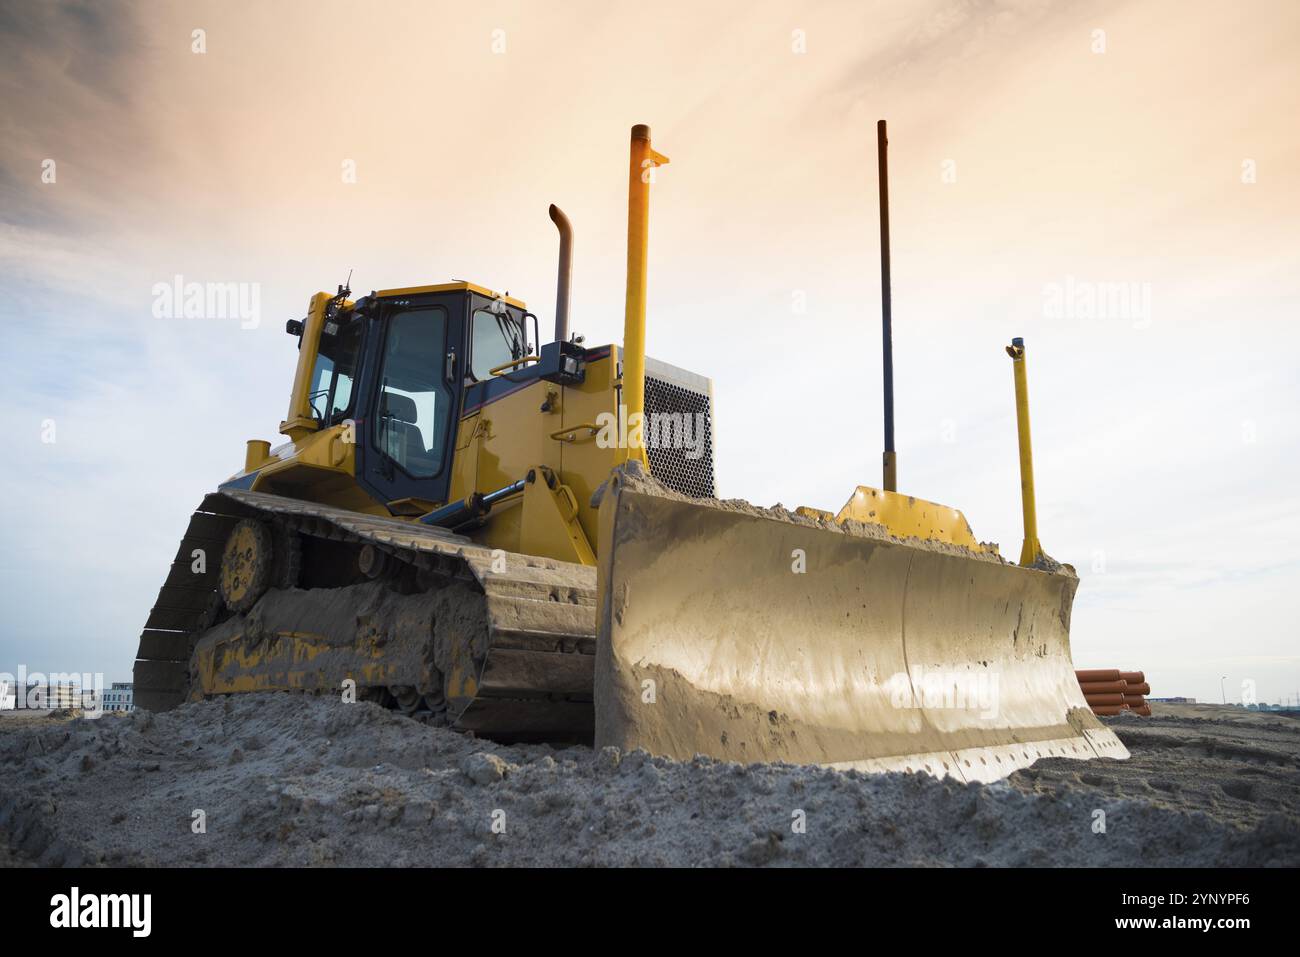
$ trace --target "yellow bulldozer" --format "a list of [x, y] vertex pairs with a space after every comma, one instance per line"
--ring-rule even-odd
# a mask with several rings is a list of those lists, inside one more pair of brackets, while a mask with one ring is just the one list
[[[645, 356], [646, 253], [651, 172], [668, 161], [652, 148], [647, 126], [631, 133], [624, 345], [587, 346], [567, 329], [573, 233], [563, 212], [550, 207], [561, 238], [555, 331], [546, 343], [524, 302], [465, 281], [376, 291], [353, 299], [348, 287], [312, 296], [305, 318], [286, 323], [299, 354], [281, 445], [249, 440], [243, 469], [206, 497], [193, 515], [140, 639], [133, 679], [138, 706], [159, 711], [208, 696], [265, 691], [325, 693], [381, 703], [429, 722], [496, 739], [588, 742], [688, 759], [697, 753], [742, 762], [779, 760], [992, 781], [1041, 757], [1125, 757], [1122, 743], [1092, 715], [1074, 678], [1067, 633], [1077, 576], [1041, 553], [1034, 528], [1023, 344], [1014, 344], [1027, 540], [1020, 565], [977, 541], [961, 512], [895, 492], [891, 389], [888, 393], [884, 488], [858, 487], [841, 511], [761, 509], [715, 497], [711, 380]], [[886, 372], [890, 378], [887, 244], [883, 244]], [[888, 239], [883, 124], [881, 124], [882, 237]]]

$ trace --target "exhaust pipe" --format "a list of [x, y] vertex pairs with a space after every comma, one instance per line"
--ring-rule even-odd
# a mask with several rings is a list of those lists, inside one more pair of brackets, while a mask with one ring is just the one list
[[565, 213], [552, 203], [549, 208], [549, 215], [559, 231], [560, 238], [555, 315], [555, 328], [554, 339], [558, 342], [566, 341], [569, 336], [569, 312], [572, 275], [572, 259], [573, 233], [571, 224]]

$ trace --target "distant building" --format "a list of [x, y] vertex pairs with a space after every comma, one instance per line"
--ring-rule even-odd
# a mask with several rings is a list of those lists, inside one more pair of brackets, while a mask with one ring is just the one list
[[[100, 710], [108, 692], [102, 690], [102, 677], [97, 675], [58, 675], [28, 674], [20, 668], [18, 681], [10, 675], [0, 673], [0, 710], [67, 710], [93, 712]], [[115, 710], [133, 710], [133, 686], [129, 683], [113, 684]]]
[[1193, 704], [1198, 702], [1194, 697], [1164, 697], [1158, 698], [1149, 696], [1145, 699], [1150, 702], [1186, 704]]
[[78, 709], [83, 707], [83, 699], [80, 685], [72, 683], [49, 684], [43, 691], [43, 698], [42, 707], [50, 709]]
[[134, 710], [133, 695], [133, 684], [128, 682], [113, 682], [110, 689], [103, 691], [103, 702], [102, 709], [106, 712], [130, 712]]

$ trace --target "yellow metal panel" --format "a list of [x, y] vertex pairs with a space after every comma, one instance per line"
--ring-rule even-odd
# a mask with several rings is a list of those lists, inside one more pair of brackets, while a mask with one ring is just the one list
[[592, 494], [608, 478], [621, 451], [616, 448], [602, 448], [596, 438], [580, 426], [606, 421], [616, 413], [617, 403], [614, 376], [618, 352], [612, 345], [606, 357], [588, 362], [582, 384], [565, 386], [560, 397], [561, 406], [558, 424], [548, 428], [548, 436], [562, 428], [574, 430], [572, 441], [548, 442], [558, 451], [560, 476], [572, 489], [580, 505], [578, 520], [588, 540], [593, 543], [597, 542], [598, 526], [597, 510], [590, 506]]
[[588, 363], [582, 384], [563, 386], [540, 380], [478, 409], [460, 421], [449, 501], [464, 500], [474, 493], [489, 493], [527, 476], [529, 470], [539, 466], [551, 469], [569, 490], [577, 510], [570, 521], [577, 527], [567, 528], [568, 520], [544, 533], [538, 530], [550, 524], [549, 519], [540, 526], [522, 499], [504, 503], [493, 510], [482, 528], [468, 532], [473, 539], [487, 546], [570, 561], [586, 562], [578, 538], [594, 543], [597, 530], [597, 512], [590, 504], [592, 493], [608, 477], [621, 450], [601, 447], [589, 428], [579, 428], [614, 416], [616, 405], [614, 370], [616, 351], [611, 347], [609, 354]]
[[[463, 449], [458, 444], [449, 501], [463, 500], [476, 492], [489, 494], [525, 477], [527, 470], [543, 460], [546, 424], [554, 418], [540, 411], [548, 390], [555, 387], [550, 383], [538, 380], [511, 394], [489, 403], [461, 421], [462, 436], [469, 429], [473, 438]], [[515, 500], [501, 504], [493, 510], [483, 528], [472, 533], [474, 539], [489, 547], [518, 551], [520, 536], [519, 502]]]
[[536, 381], [483, 407], [478, 414], [491, 425], [486, 430], [479, 447], [477, 488], [465, 490], [465, 495], [472, 491], [490, 492], [523, 478], [528, 468], [541, 460], [545, 435], [544, 428], [550, 417], [540, 411], [550, 382]]
[[985, 551], [984, 547], [977, 542], [961, 510], [898, 493], [863, 486], [859, 486], [845, 505], [836, 516], [837, 523], [849, 520], [884, 525], [891, 534], [901, 538], [913, 537], [925, 540], [945, 542], [966, 547], [974, 551]]
[[355, 428], [346, 422], [324, 430], [303, 433], [301, 437], [272, 451], [269, 462], [259, 469], [250, 490], [279, 494], [375, 515], [388, 515], [388, 510], [362, 490], [355, 480], [356, 444]]
[[471, 493], [478, 490], [478, 472], [479, 446], [491, 424], [480, 412], [475, 412], [460, 421], [452, 465], [452, 478], [449, 493], [449, 501], [464, 500]]
[[464, 281], [382, 290], [375, 295], [383, 297], [408, 296], [429, 293], [464, 291], [473, 292], [492, 299], [498, 299], [512, 306], [522, 309], [527, 309], [526, 305], [523, 301], [508, 295], [500, 295], [492, 290], [476, 284]]

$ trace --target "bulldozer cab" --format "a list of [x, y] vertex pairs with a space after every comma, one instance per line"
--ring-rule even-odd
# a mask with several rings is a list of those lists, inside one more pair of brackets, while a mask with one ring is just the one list
[[[409, 499], [435, 503], [448, 500], [456, 428], [467, 393], [476, 386], [489, 387], [496, 377], [518, 367], [530, 353], [523, 305], [462, 284], [452, 284], [454, 288], [432, 287], [374, 293], [350, 304], [339, 300], [324, 312], [306, 400], [316, 431], [351, 421], [355, 430], [358, 483], [379, 502]], [[300, 336], [300, 348], [308, 347], [302, 322], [289, 327]]]

